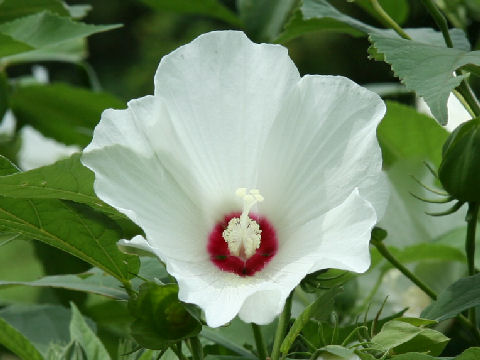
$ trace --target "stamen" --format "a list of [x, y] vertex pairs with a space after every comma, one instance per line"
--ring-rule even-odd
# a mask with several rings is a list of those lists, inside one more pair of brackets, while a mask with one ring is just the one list
[[250, 211], [255, 204], [264, 200], [258, 189], [252, 189], [248, 192], [246, 188], [240, 188], [236, 190], [236, 195], [243, 198], [243, 209], [239, 218], [237, 217], [231, 219], [228, 224], [227, 228], [223, 231], [222, 235], [228, 245], [229, 250], [231, 254], [239, 257], [245, 260], [252, 256], [260, 246], [262, 230], [256, 221], [251, 219], [248, 215]]

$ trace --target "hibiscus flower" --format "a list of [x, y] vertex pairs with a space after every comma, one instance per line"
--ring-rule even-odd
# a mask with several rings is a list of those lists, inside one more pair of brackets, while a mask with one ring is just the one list
[[164, 262], [168, 272], [178, 280], [180, 300], [198, 305], [204, 311], [208, 325], [214, 327], [227, 323], [237, 315], [244, 321], [262, 324], [270, 322], [280, 313], [289, 294], [306, 274], [332, 267], [363, 273], [370, 265], [369, 244], [371, 229], [383, 214], [388, 192], [381, 170], [381, 153], [376, 137], [376, 128], [386, 109], [379, 96], [342, 77], [326, 76], [300, 76], [284, 46], [252, 43], [242, 32], [224, 31], [205, 34], [163, 58], [156, 73], [154, 95], [130, 101], [126, 110], [105, 110], [95, 131], [92, 142], [84, 151], [82, 162], [95, 172], [95, 191], [100, 198], [128, 216], [144, 230], [146, 239], [139, 236], [121, 243], [153, 252]]

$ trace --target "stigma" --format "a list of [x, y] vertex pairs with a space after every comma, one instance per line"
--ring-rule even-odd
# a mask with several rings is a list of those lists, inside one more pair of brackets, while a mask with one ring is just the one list
[[240, 188], [236, 190], [236, 196], [243, 198], [243, 210], [239, 217], [232, 218], [228, 223], [227, 228], [223, 231], [222, 235], [226, 243], [231, 254], [240, 258], [246, 260], [252, 256], [260, 246], [261, 240], [261, 231], [259, 224], [248, 215], [255, 204], [264, 200], [258, 189], [253, 189], [247, 192], [247, 188]]

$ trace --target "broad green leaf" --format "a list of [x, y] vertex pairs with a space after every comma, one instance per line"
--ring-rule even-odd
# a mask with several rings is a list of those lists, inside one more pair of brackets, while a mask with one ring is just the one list
[[121, 108], [125, 105], [113, 96], [106, 93], [98, 93], [65, 84], [58, 83], [47, 85], [35, 85], [20, 87], [11, 95], [11, 107], [20, 124], [30, 124], [37, 129], [44, 135], [55, 139], [65, 144], [77, 144], [84, 147], [90, 142], [93, 129], [98, 122], [102, 111], [107, 108]]
[[228, 337], [224, 336], [223, 332], [219, 329], [215, 329], [204, 326], [200, 334], [201, 336], [222, 346], [247, 359], [254, 360], [258, 358], [243, 347], [239, 345]]
[[443, 359], [447, 360], [452, 358], [440, 358], [431, 356], [426, 354], [414, 352], [410, 352], [403, 354], [394, 356], [390, 359], [395, 360], [430, 360]]
[[[92, 34], [114, 29], [119, 27], [119, 25], [92, 25], [74, 21], [67, 17], [62, 17], [47, 11], [43, 11], [38, 13], [16, 19], [12, 21], [0, 24], [0, 34], [7, 35], [13, 39], [26, 44], [36, 49], [54, 46], [58, 46], [63, 43], [70, 44], [72, 40], [84, 38]], [[7, 56], [0, 61], [5, 64], [12, 63], [14, 59]]]
[[44, 11], [39, 13], [17, 19], [6, 23], [0, 24], [0, 33], [8, 35], [17, 40], [24, 42], [29, 45], [37, 48], [60, 43], [66, 41], [85, 37], [97, 33], [120, 27], [117, 25], [92, 25], [74, 21], [66, 17], [63, 17]]
[[29, 342], [27, 338], [1, 318], [0, 319], [0, 344], [4, 346], [22, 359], [25, 360], [43, 360], [42, 356], [34, 346]]
[[81, 154], [75, 154], [68, 158], [57, 162], [51, 165], [46, 166], [27, 171], [0, 177], [0, 195], [13, 198], [46, 199], [55, 199], [70, 200], [75, 202], [82, 203], [117, 218], [125, 217], [116, 210], [103, 202], [96, 196], [93, 189], [94, 175], [90, 170], [82, 165], [80, 161]]
[[400, 354], [410, 352], [424, 352], [429, 351], [429, 353], [435, 356], [439, 355], [447, 344], [449, 339], [441, 333], [435, 330], [423, 327], [418, 327], [402, 319], [396, 319], [386, 323], [382, 328], [380, 332], [371, 339], [374, 348], [383, 351], [387, 351], [394, 350], [395, 354]]
[[463, 311], [476, 306], [480, 305], [480, 273], [472, 276], [466, 277], [459, 280], [454, 283], [438, 296], [437, 300], [435, 301], [422, 312], [422, 317], [438, 321], [442, 321], [454, 317]]
[[15, 19], [47, 10], [61, 16], [68, 16], [69, 14], [65, 5], [61, 0], [2, 0], [0, 3], [0, 23], [13, 20]]
[[0, 176], [3, 176], [12, 174], [16, 173], [20, 171], [10, 160], [5, 157], [1, 155], [0, 156]]
[[258, 41], [271, 41], [276, 38], [282, 29], [289, 15], [292, 11], [293, 6], [296, 4], [296, 0], [285, 0], [287, 1], [269, 0], [260, 1], [254, 0], [237, 0], [237, 4], [241, 19], [248, 34]]
[[448, 136], [448, 132], [440, 126], [431, 118], [425, 115], [419, 113], [412, 108], [392, 101], [386, 101], [387, 111], [385, 116], [377, 129], [377, 136], [382, 149], [383, 162], [385, 167], [389, 167], [398, 160], [407, 159], [427, 160], [438, 166], [441, 161], [441, 151], [443, 144]]
[[307, 20], [303, 18], [302, 12], [299, 8], [291, 17], [286, 24], [284, 29], [274, 41], [278, 43], [285, 43], [304, 34], [316, 31], [327, 31], [346, 34], [353, 36], [362, 36], [364, 33], [342, 22], [330, 17], [312, 18]]
[[111, 276], [104, 274], [103, 272], [93, 268], [91, 271], [85, 273], [73, 275], [73, 274], [46, 276], [37, 280], [31, 281], [10, 281], [0, 280], [0, 288], [6, 288], [14, 286], [46, 287], [61, 288], [71, 290], [87, 292], [105, 296], [121, 300], [128, 300], [128, 296], [120, 282]]
[[456, 357], [455, 356], [455, 360], [478, 360], [480, 357], [480, 347], [471, 347], [463, 352], [463, 353]]
[[319, 297], [311, 304], [306, 307], [303, 311], [295, 320], [292, 326], [289, 330], [287, 334], [280, 347], [281, 353], [286, 355], [295, 340], [302, 330], [303, 328], [312, 317], [315, 318], [321, 317], [323, 313], [330, 313], [332, 305], [333, 305], [334, 297], [341, 292], [341, 288], [336, 287], [329, 290]]
[[[404, 23], [407, 19], [409, 12], [409, 5], [407, 0], [380, 0], [379, 3], [386, 13], [388, 13], [391, 18], [400, 25]], [[356, 0], [355, 4], [359, 6], [380, 22], [383, 22], [384, 20], [373, 7], [369, 0]]]
[[38, 49], [34, 49], [20, 52], [10, 56], [0, 59], [0, 63], [4, 62], [6, 64], [18, 64], [31, 62], [50, 61], [58, 61], [75, 63], [84, 59], [87, 55], [86, 38], [78, 38], [47, 46]]
[[[391, 29], [381, 29], [362, 22], [343, 13], [330, 4], [327, 0], [304, 0], [301, 9], [301, 19], [297, 13], [292, 20], [288, 23], [284, 31], [276, 41], [279, 42], [284, 42], [305, 32], [320, 30], [328, 30], [339, 31], [353, 35], [366, 34], [380, 34], [386, 37], [397, 39], [400, 36]], [[446, 47], [442, 34], [429, 28], [415, 28], [413, 29], [404, 29], [408, 35], [417, 41]], [[449, 31], [454, 47], [468, 51], [470, 49], [470, 45], [463, 31], [459, 29], [453, 29]], [[319, 26], [316, 29], [315, 25]]]
[[132, 335], [137, 342], [145, 348], [154, 349], [165, 349], [171, 344], [190, 337], [195, 336], [200, 332], [202, 328], [201, 323], [188, 312], [183, 303], [178, 300], [178, 285], [174, 284], [161, 285], [151, 282], [146, 282], [140, 288], [137, 299], [130, 300], [129, 305], [132, 315], [137, 319], [131, 326]]
[[404, 83], [406, 87], [425, 99], [436, 119], [444, 126], [447, 122], [447, 101], [451, 91], [456, 88], [467, 75], [454, 76], [454, 71], [468, 64], [480, 65], [480, 51], [467, 51], [460, 49], [422, 43], [415, 41], [389, 37], [382, 34], [372, 33], [369, 38], [378, 51], [384, 55], [386, 62], [390, 64], [396, 76]]
[[26, 52], [35, 48], [23, 42], [13, 39], [11, 36], [0, 33], [0, 58], [1, 58], [17, 54], [18, 53]]
[[104, 346], [92, 330], [85, 321], [82, 316], [82, 315], [74, 304], [75, 303], [71, 303], [72, 317], [70, 325], [70, 332], [71, 340], [76, 342], [81, 345], [84, 350], [88, 360], [106, 360], [111, 359], [107, 351]]
[[141, 0], [146, 4], [155, 9], [161, 10], [172, 11], [182, 13], [197, 14], [216, 18], [227, 22], [238, 27], [240, 25], [240, 21], [234, 13], [226, 7], [218, 0]]
[[94, 211], [84, 205], [69, 203], [61, 200], [37, 199], [23, 199], [1, 198], [0, 205], [0, 231], [9, 234], [19, 234], [24, 237], [39, 240], [69, 253], [99, 268], [121, 280], [129, 279], [137, 272], [139, 264], [138, 258], [121, 253], [116, 246], [116, 242], [123, 237], [121, 231], [117, 225], [103, 214]]
[[46, 356], [50, 344], [53, 342], [64, 347], [69, 341], [68, 329], [71, 315], [69, 310], [61, 306], [48, 304], [31, 304], [29, 305], [14, 305], [6, 307], [0, 310], [0, 317], [6, 321], [13, 327], [24, 335], [29, 341], [43, 356]]
[[[353, 350], [337, 345], [328, 345], [318, 350], [322, 350], [327, 353], [335, 356], [334, 358], [339, 360], [343, 359], [348, 360], [353, 359], [355, 358], [355, 354]], [[322, 358], [324, 357], [321, 354]]]

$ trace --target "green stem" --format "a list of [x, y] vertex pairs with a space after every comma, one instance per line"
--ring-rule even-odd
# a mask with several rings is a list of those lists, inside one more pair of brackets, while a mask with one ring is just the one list
[[192, 355], [193, 360], [203, 360], [203, 348], [198, 337], [193, 337], [188, 339], [188, 340], [190, 344], [190, 348]]
[[[404, 266], [390, 253], [384, 244], [380, 241], [372, 239], [371, 244], [375, 246], [382, 256], [386, 259], [416, 285], [426, 293], [431, 299], [436, 300], [438, 295]], [[466, 317], [461, 314], [460, 313], [457, 317], [460, 322], [466, 327], [473, 331], [473, 334], [476, 339], [479, 344], [480, 342], [480, 331], [476, 325], [476, 322], [472, 322], [472, 320]], [[477, 208], [477, 216], [478, 214], [478, 206]]]
[[[466, 254], [467, 256], [468, 272], [470, 276], [474, 275], [476, 273], [475, 268], [475, 237], [476, 232], [477, 222], [479, 211], [479, 203], [469, 203], [469, 206], [466, 218], [467, 224], [467, 231], [465, 245]], [[470, 321], [475, 327], [478, 333], [479, 331], [477, 326], [476, 315], [476, 309], [477, 308], [473, 307], [468, 310], [468, 317]]]
[[[460, 93], [468, 104], [473, 112], [475, 116], [480, 116], [480, 104], [469, 84], [464, 79], [456, 89]], [[461, 75], [461, 72], [457, 70], [456, 72], [455, 72], [457, 76]]]
[[280, 348], [285, 336], [286, 331], [290, 320], [291, 315], [291, 311], [292, 301], [294, 291], [292, 291], [286, 300], [284, 308], [279, 318], [275, 335], [274, 340], [273, 348], [271, 356], [271, 360], [279, 360], [280, 354]]
[[394, 21], [382, 7], [379, 3], [378, 0], [370, 0], [371, 5], [374, 9], [385, 22], [387, 24], [398, 34], [403, 38], [406, 39], [411, 40], [410, 36]]
[[479, 212], [479, 203], [469, 203], [469, 206], [466, 218], [467, 224], [467, 231], [465, 245], [469, 275], [471, 276], [475, 274], [475, 237], [477, 224], [477, 220]]
[[446, 44], [449, 48], [453, 48], [453, 43], [451, 39], [450, 35], [448, 31], [448, 24], [446, 19], [441, 12], [438, 7], [434, 4], [432, 0], [422, 0], [423, 5], [425, 6], [437, 25], [440, 29], [444, 38]]
[[182, 342], [180, 341], [177, 343], [172, 345], [171, 348], [175, 353], [179, 359], [180, 360], [187, 360], [185, 356], [183, 355], [182, 348]]
[[256, 344], [257, 352], [259, 360], [266, 360], [267, 356], [267, 351], [266, 347], [261, 330], [260, 326], [254, 323], [251, 324]]
[[400, 271], [409, 279], [423, 291], [431, 298], [436, 301], [438, 295], [427, 285], [423, 282], [407, 268], [402, 264], [392, 255], [384, 244], [380, 241], [372, 239], [371, 243], [375, 246], [382, 256], [386, 259], [395, 267]]
[[136, 293], [133, 289], [130, 281], [129, 280], [126, 280], [122, 281], [123, 286], [125, 289], [130, 298], [136, 296]]

